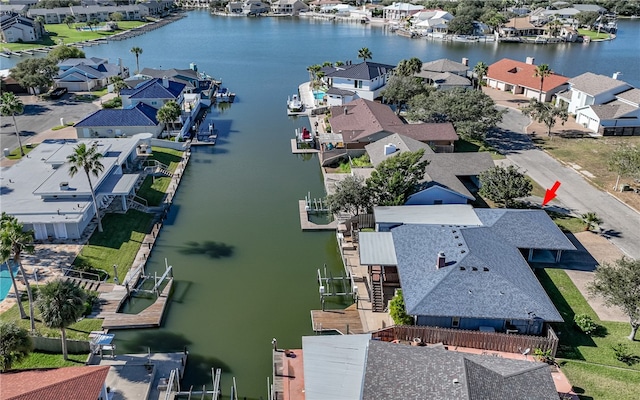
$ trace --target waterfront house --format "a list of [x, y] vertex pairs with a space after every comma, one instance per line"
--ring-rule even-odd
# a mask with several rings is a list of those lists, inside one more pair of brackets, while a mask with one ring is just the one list
[[454, 143], [458, 138], [452, 123], [428, 123], [406, 124], [386, 105], [363, 99], [358, 99], [342, 106], [330, 107], [331, 115], [329, 122], [331, 131], [320, 136], [320, 141], [323, 159], [323, 165], [327, 165], [335, 157], [345, 156], [347, 153], [354, 156], [362, 155], [366, 145], [383, 139], [395, 133], [417, 140], [435, 148], [439, 152], [453, 152]]
[[143, 68], [136, 76], [138, 84], [143, 80], [166, 77], [171, 81], [185, 84], [184, 93], [194, 93], [199, 94], [200, 100], [205, 105], [210, 105], [218, 82], [204, 72], [199, 72], [196, 63], [191, 63], [188, 69], [178, 69], [174, 68], [168, 69], [163, 69]]
[[0, 40], [7, 43], [24, 42], [34, 42], [40, 40], [44, 32], [44, 29], [42, 24], [34, 19], [15, 13], [8, 13], [4, 14], [0, 14]]
[[91, 177], [98, 206], [103, 211], [115, 200], [120, 210], [127, 210], [129, 198], [135, 191], [136, 184], [140, 178], [139, 174], [125, 172], [133, 168], [142, 144], [149, 145], [151, 134], [141, 134], [133, 137], [116, 139], [46, 140], [40, 144], [13, 166], [3, 169], [3, 178], [0, 190], [0, 199], [3, 206], [3, 211], [17, 218], [24, 226], [25, 230], [34, 230], [36, 240], [57, 239], [79, 239], [96, 214], [92, 200], [90, 188], [86, 176], [82, 171], [72, 177], [69, 174], [69, 165], [67, 158], [79, 143], [84, 143], [88, 146], [96, 145], [99, 153], [103, 155], [101, 159], [104, 169], [95, 176]]
[[150, 106], [142, 102], [133, 106], [122, 109], [101, 109], [94, 112], [85, 117], [74, 125], [78, 138], [111, 138], [127, 136], [131, 136], [140, 133], [150, 133], [155, 137], [159, 137], [164, 129], [164, 124], [157, 120], [156, 116], [158, 109]]
[[241, 1], [233, 1], [228, 3], [225, 7], [225, 11], [229, 13], [236, 14], [241, 14], [253, 16], [270, 12], [270, 4], [262, 2], [258, 0], [247, 0], [243, 2]]
[[48, 9], [42, 8], [32, 8], [28, 10], [28, 15], [33, 18], [40, 16], [44, 18], [46, 24], [61, 24], [67, 16], [73, 16], [76, 23], [85, 23], [92, 20], [97, 20], [101, 22], [109, 21], [111, 14], [117, 12], [123, 15], [123, 20], [140, 20], [148, 15], [140, 3], [135, 5], [103, 6], [99, 5], [81, 6], [60, 7]]
[[[547, 364], [525, 360], [459, 352], [443, 346], [412, 346], [405, 343], [394, 343], [378, 340], [371, 334], [353, 335], [326, 335], [302, 337], [302, 349], [293, 350], [296, 358], [285, 357], [286, 352], [275, 352], [273, 357], [281, 357], [285, 374], [279, 376], [274, 370], [274, 387], [277, 393], [275, 398], [288, 398], [294, 400], [337, 400], [447, 399], [472, 400], [489, 400], [507, 398], [538, 400], [556, 400], [559, 396], [551, 370]], [[303, 382], [303, 387], [286, 383], [294, 377], [296, 382]]]
[[[368, 100], [373, 100], [381, 96], [381, 92], [388, 81], [395, 66], [367, 61], [356, 64], [349, 62], [341, 66], [336, 66], [324, 67], [321, 71], [325, 73], [323, 80], [329, 88], [332, 88], [354, 92], [357, 97]], [[336, 104], [338, 100], [342, 101], [346, 100], [351, 96], [347, 95], [343, 97], [328, 98], [333, 101], [329, 105], [340, 105], [345, 103], [343, 102]]]
[[87, 400], [106, 400], [111, 398], [105, 382], [110, 368], [109, 366], [74, 366], [69, 367], [50, 369], [38, 369], [8, 372], [0, 374], [0, 387], [2, 387], [2, 400], [62, 399]]
[[538, 335], [544, 332], [545, 322], [562, 322], [562, 318], [538, 281], [527, 261], [554, 263], [560, 260], [563, 250], [576, 250], [573, 245], [543, 210], [474, 209], [469, 205], [453, 204], [447, 205], [386, 207], [374, 207], [376, 232], [359, 232], [359, 247], [360, 263], [370, 267], [370, 278], [375, 275], [382, 285], [399, 285], [402, 289], [407, 313], [413, 316], [417, 325]]
[[459, 63], [448, 59], [441, 59], [430, 62], [423, 63], [420, 73], [414, 74], [422, 79], [428, 84], [443, 90], [459, 87], [464, 88], [472, 88], [471, 80], [467, 76], [469, 68], [467, 59], [463, 59], [463, 63]]
[[[538, 99], [540, 92], [540, 85], [541, 79], [535, 76], [536, 66], [532, 57], [527, 57], [526, 63], [505, 58], [489, 65], [486, 77], [487, 87], [510, 92], [516, 95], [522, 95], [528, 98]], [[555, 94], [567, 88], [569, 78], [555, 73], [544, 78], [542, 92], [541, 101], [546, 102], [551, 101]]]
[[415, 14], [425, 9], [425, 7], [421, 5], [417, 5], [408, 3], [397, 2], [383, 8], [383, 19], [390, 21], [397, 21], [404, 20], [410, 18]]
[[63, 60], [58, 63], [59, 72], [54, 81], [56, 87], [64, 87], [71, 91], [89, 91], [95, 88], [99, 88], [106, 87], [113, 77], [119, 77], [124, 79], [129, 76], [129, 69], [123, 66], [120, 59], [118, 65], [109, 63], [107, 59], [92, 57], [90, 58], [75, 58]]
[[519, 17], [513, 18], [499, 28], [498, 31], [500, 37], [510, 39], [528, 36], [536, 36], [545, 34], [545, 29], [542, 22], [536, 21], [537, 22], [532, 21], [533, 16], [527, 16], [523, 17]]
[[187, 84], [174, 81], [166, 77], [162, 78], [155, 78], [141, 83], [132, 89], [123, 89], [120, 94], [122, 101], [123, 108], [127, 108], [141, 102], [143, 102], [155, 108], [159, 108], [169, 101], [174, 101], [181, 105]]
[[611, 77], [587, 72], [569, 79], [568, 82], [569, 85], [568, 90], [558, 95], [557, 105], [567, 107], [567, 111], [572, 114], [576, 114], [579, 109], [592, 105], [601, 105], [615, 100], [616, 95], [627, 91], [633, 88], [630, 84], [618, 79], [618, 72]]
[[[366, 145], [365, 148], [373, 166], [375, 167], [385, 160], [407, 151], [413, 152], [422, 149], [426, 152], [422, 159], [429, 161], [423, 178], [420, 182], [420, 189], [408, 198], [405, 205], [461, 204], [465, 204], [475, 200], [475, 195], [469, 190], [479, 188], [478, 176], [483, 172], [493, 167], [494, 163], [489, 153], [485, 152], [467, 153], [435, 153], [428, 144], [397, 134], [393, 134], [373, 143]], [[358, 173], [361, 169], [354, 170]]]
[[305, 3], [300, 0], [277, 0], [271, 3], [271, 13], [276, 14], [297, 16], [301, 12], [305, 12], [309, 10], [309, 7]]

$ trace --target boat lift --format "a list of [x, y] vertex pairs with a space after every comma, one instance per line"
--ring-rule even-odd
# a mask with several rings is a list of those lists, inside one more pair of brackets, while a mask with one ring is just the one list
[[332, 296], [353, 296], [355, 302], [357, 298], [357, 287], [352, 284], [351, 276], [340, 276], [336, 277], [332, 276], [331, 272], [327, 270], [326, 264], [324, 264], [324, 276], [319, 268], [317, 271], [317, 277], [319, 286], [320, 302], [321, 300], [322, 311], [325, 311], [325, 297]]
[[[169, 400], [179, 396], [188, 396], [188, 400], [192, 400], [192, 395], [198, 396], [199, 394], [201, 400], [205, 400], [205, 396], [212, 396], [206, 399], [217, 400], [220, 398], [221, 394], [220, 388], [221, 368], [217, 368], [214, 374], [214, 368], [211, 369], [212, 375], [213, 390], [206, 390], [206, 386], [204, 384], [201, 391], [194, 391], [192, 385], [188, 391], [181, 391], [179, 380], [179, 369], [172, 370], [169, 378], [165, 395], [165, 400]], [[232, 396], [232, 400], [235, 387], [235, 376], [233, 379]], [[237, 393], [235, 396], [235, 400], [237, 400]]]
[[325, 201], [321, 198], [312, 198], [309, 191], [305, 198], [305, 208], [308, 213], [325, 213], [331, 211]]
[[[165, 257], [165, 271], [159, 279], [155, 271], [153, 276], [149, 275], [144, 275], [144, 269], [141, 276], [142, 280], [135, 289], [131, 290], [131, 292], [135, 293], [139, 292], [151, 294], [160, 295], [160, 288], [165, 280], [169, 280], [173, 277], [172, 272], [172, 266], [167, 264], [169, 263]], [[142, 287], [148, 279], [153, 279], [154, 284], [152, 289], [142, 289]]]

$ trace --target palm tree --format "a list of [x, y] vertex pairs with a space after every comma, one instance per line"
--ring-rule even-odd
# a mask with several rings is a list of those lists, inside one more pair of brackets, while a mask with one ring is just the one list
[[549, 76], [553, 73], [547, 64], [541, 64], [537, 66], [535, 70], [534, 77], [539, 77], [540, 79], [540, 86], [538, 102], [542, 102], [542, 98], [543, 84], [545, 77]]
[[111, 78], [111, 82], [114, 86], [113, 90], [119, 97], [121, 90], [127, 88], [128, 86], [124, 80], [119, 76], [115, 76]]
[[368, 59], [372, 59], [372, 54], [370, 50], [366, 47], [364, 47], [358, 50], [358, 58], [362, 58], [364, 62], [365, 61]]
[[320, 65], [316, 64], [308, 67], [307, 70], [310, 74], [310, 79], [312, 82], [316, 80], [316, 75], [322, 68]]
[[345, 63], [342, 61], [336, 61], [334, 64], [335, 67], [339, 67], [344, 65]]
[[143, 52], [142, 48], [136, 46], [132, 48], [131, 48], [130, 52], [134, 54], [136, 58], [136, 62], [137, 68], [136, 72], [139, 72], [139, 55], [143, 53]]
[[67, 157], [67, 160], [72, 164], [69, 168], [69, 172], [72, 177], [80, 170], [84, 170], [89, 184], [95, 211], [98, 225], [98, 231], [103, 232], [101, 220], [92, 182], [90, 176], [92, 174], [97, 177], [99, 173], [103, 171], [104, 167], [100, 160], [104, 156], [97, 151], [97, 145], [94, 143], [91, 147], [87, 147], [85, 143], [80, 143], [74, 148], [74, 152]]
[[0, 322], [0, 371], [4, 372], [10, 369], [12, 365], [26, 357], [32, 349], [32, 341], [26, 330], [20, 327], [14, 322], [6, 322]]
[[31, 332], [35, 331], [35, 325], [33, 305], [33, 294], [26, 274], [21, 263], [21, 256], [23, 252], [30, 254], [34, 253], [33, 236], [33, 232], [29, 231], [25, 232], [23, 226], [16, 218], [3, 212], [0, 221], [0, 262], [6, 262], [12, 279], [12, 282], [21, 313], [21, 318], [27, 317], [21, 304], [21, 301], [11, 266], [8, 261], [12, 259], [14, 264], [18, 266], [24, 281], [28, 296], [30, 312], [30, 322]]
[[15, 115], [20, 114], [24, 111], [24, 106], [21, 100], [14, 95], [13, 93], [9, 92], [3, 92], [0, 98], [0, 111], [1, 115], [6, 116], [10, 116], [12, 117], [16, 135], [18, 139], [21, 156], [25, 155], [21, 142], [21, 138], [19, 132], [15, 118]]
[[481, 61], [474, 66], [473, 72], [476, 74], [477, 82], [477, 86], [478, 90], [480, 90], [482, 82], [487, 73], [488, 69], [488, 65]]
[[76, 21], [75, 17], [72, 15], [67, 15], [62, 22], [66, 24], [70, 30], [70, 25]]
[[599, 224], [602, 223], [602, 219], [598, 217], [596, 213], [594, 212], [588, 212], [586, 213], [581, 215], [580, 218], [585, 224], [585, 231], [588, 231], [594, 228]]
[[93, 30], [92, 26], [94, 25], [94, 21], [92, 20], [88, 20], [86, 23], [86, 24], [90, 29], [92, 32]]
[[86, 293], [79, 287], [69, 281], [55, 280], [41, 287], [38, 301], [38, 305], [44, 325], [50, 328], [56, 328], [61, 330], [62, 349], [64, 361], [68, 359], [67, 355], [66, 336], [66, 328], [77, 321], [82, 315], [85, 308], [84, 303], [86, 299]]

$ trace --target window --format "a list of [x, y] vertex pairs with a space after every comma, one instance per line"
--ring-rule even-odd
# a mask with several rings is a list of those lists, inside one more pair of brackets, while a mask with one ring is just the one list
[[460, 317], [453, 317], [451, 326], [454, 328], [458, 328], [460, 324]]

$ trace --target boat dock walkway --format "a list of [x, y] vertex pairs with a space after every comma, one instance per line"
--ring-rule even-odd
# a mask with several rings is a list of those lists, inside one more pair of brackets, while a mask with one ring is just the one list
[[360, 314], [357, 308], [357, 304], [352, 304], [352, 305], [342, 310], [311, 310], [312, 327], [315, 332], [337, 331], [341, 334], [358, 334], [365, 333], [360, 317]]
[[294, 139], [291, 139], [291, 150], [293, 154], [315, 154], [319, 153], [319, 150], [313, 148], [299, 149], [297, 146], [297, 141], [294, 137]]
[[337, 223], [335, 220], [323, 225], [314, 223], [309, 220], [308, 211], [306, 207], [306, 200], [299, 200], [299, 209], [301, 229], [305, 231], [334, 230], [335, 231], [337, 227]]

